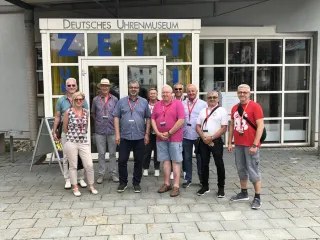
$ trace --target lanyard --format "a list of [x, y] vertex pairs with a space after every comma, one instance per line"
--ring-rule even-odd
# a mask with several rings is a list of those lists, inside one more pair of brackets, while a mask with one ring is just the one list
[[[207, 126], [208, 118], [210, 117], [208, 113], [209, 108], [210, 107], [206, 108], [206, 115], [205, 122], [205, 126]], [[212, 110], [218, 107], [218, 104], [217, 106], [212, 109]]]
[[[243, 111], [242, 116], [240, 116], [240, 125], [242, 126], [240, 126], [242, 129], [240, 130], [243, 130], [243, 126], [242, 121], [243, 121], [243, 117], [245, 113], [245, 111], [250, 101], [246, 104], [246, 105]], [[241, 103], [240, 102], [240, 104], [241, 104]]]
[[135, 108], [138, 103], [138, 99], [136, 100], [134, 105], [133, 108], [130, 102], [130, 98], [128, 96], [128, 103], [130, 108], [131, 114], [131, 118], [132, 116], [132, 114]]
[[101, 96], [100, 98], [100, 102], [102, 103], [104, 110], [104, 114], [106, 114], [107, 110], [106, 112], [108, 103], [110, 97], [110, 93], [107, 93], [109, 94], [105, 97], [105, 99], [106, 97], [105, 102], [104, 104]]
[[155, 104], [152, 105], [150, 101], [149, 102], [149, 108], [152, 114]]
[[162, 105], [163, 111], [163, 120], [165, 117], [166, 113], [171, 106], [172, 105], [172, 101], [166, 106], [164, 105], [164, 101], [163, 103], [163, 107]]
[[197, 100], [193, 102], [191, 109], [190, 110], [190, 105], [189, 102], [190, 104], [189, 99], [187, 103], [189, 115], [189, 121], [190, 123], [191, 115], [191, 114], [196, 104], [198, 99]]

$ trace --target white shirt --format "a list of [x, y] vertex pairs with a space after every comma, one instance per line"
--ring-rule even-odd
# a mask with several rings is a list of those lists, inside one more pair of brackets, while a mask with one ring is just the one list
[[[208, 119], [206, 123], [204, 124], [203, 129], [203, 134], [206, 136], [213, 136], [221, 127], [221, 125], [228, 125], [228, 114], [226, 109], [222, 107], [220, 107], [214, 111]], [[202, 125], [205, 119], [206, 119], [207, 113], [207, 111], [209, 116], [212, 110], [213, 109], [205, 108], [205, 109], [201, 110], [197, 120], [197, 124], [199, 124], [201, 128], [202, 126]]]

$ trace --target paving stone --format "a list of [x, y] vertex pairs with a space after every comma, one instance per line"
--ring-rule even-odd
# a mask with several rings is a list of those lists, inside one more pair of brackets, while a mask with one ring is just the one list
[[276, 209], [278, 210], [264, 210], [264, 211], [269, 217], [273, 219], [274, 218], [289, 218], [290, 216], [285, 210], [281, 209]]
[[154, 214], [155, 218], [155, 222], [158, 223], [166, 223], [175, 222], [179, 222], [179, 221], [176, 214]]
[[111, 235], [118, 235], [122, 234], [122, 225], [120, 224], [116, 225], [101, 225], [97, 226], [96, 235], [104, 235], [102, 236]]
[[271, 225], [276, 228], [292, 228], [297, 226], [289, 219], [270, 219], [268, 220]]
[[134, 205], [137, 206], [149, 206], [156, 205], [156, 200], [154, 199], [137, 199], [136, 201], [135, 199]]
[[132, 224], [145, 223], [145, 224], [148, 223], [153, 223], [155, 222], [154, 215], [152, 214], [143, 214], [139, 215], [135, 214], [136, 215], [131, 215], [131, 222]]
[[173, 213], [189, 213], [190, 211], [190, 209], [188, 205], [171, 205], [170, 207], [169, 205], [170, 212]]
[[153, 223], [155, 224], [150, 223], [152, 224], [147, 224], [148, 233], [154, 234], [155, 233], [172, 233], [173, 231], [172, 225], [167, 223]]
[[177, 205], [192, 204], [197, 204], [197, 202], [194, 198], [186, 197], [179, 197], [181, 198], [177, 198]]
[[71, 208], [76, 209], [92, 208], [93, 206], [93, 202], [84, 202], [80, 201], [82, 202], [75, 202], [73, 203]]
[[17, 220], [13, 220], [11, 223], [8, 227], [8, 228], [12, 228], [16, 229], [21, 228], [32, 228], [37, 220], [38, 219], [15, 219]]
[[134, 206], [135, 202], [135, 200], [118, 200], [116, 201], [115, 202], [115, 206], [118, 207]]
[[147, 214], [148, 212], [148, 207], [136, 206], [134, 207], [126, 207], [126, 214]]
[[34, 226], [34, 227], [41, 228], [50, 228], [57, 227], [59, 224], [61, 219], [59, 218], [41, 218], [43, 219], [38, 219], [35, 225]]
[[217, 221], [211, 221], [205, 222], [201, 221], [203, 222], [196, 222], [197, 225], [201, 233], [202, 232], [208, 232], [213, 231], [224, 230], [224, 229], [221, 224]]
[[0, 229], [0, 239], [13, 239], [13, 238], [19, 230], [20, 229], [3, 229], [5, 230]]
[[233, 211], [234, 210], [232, 206], [229, 205], [231, 204], [209, 204], [209, 205], [214, 212], [230, 211]]
[[41, 237], [42, 238], [61, 238], [68, 237], [70, 231], [70, 227], [56, 227], [54, 228], [46, 228], [43, 233]]
[[208, 232], [201, 232], [197, 233], [185, 233], [186, 239], [189, 240], [199, 239], [204, 240], [212, 240], [214, 239], [210, 233]]
[[10, 217], [10, 219], [22, 219], [33, 218], [33, 217], [36, 213], [38, 211], [34, 210], [28, 210], [30, 211], [26, 210], [28, 211], [15, 211]]
[[92, 237], [81, 237], [81, 240], [108, 240], [108, 236], [94, 236]]
[[15, 211], [20, 211], [27, 210], [27, 209], [30, 205], [30, 203], [20, 203], [16, 204], [9, 204], [11, 205], [4, 209], [6, 210], [3, 211], [10, 211], [8, 212]]
[[[7, 204], [12, 204], [20, 202], [20, 200], [23, 198], [21, 197], [3, 197], [1, 200], [2, 203]], [[8, 210], [7, 208], [6, 211], [13, 211], [17, 209]]]
[[135, 240], [161, 240], [161, 235], [159, 234], [139, 234], [135, 235]]
[[80, 216], [82, 210], [80, 209], [62, 209], [64, 210], [59, 210], [59, 214], [58, 212], [57, 217], [66, 218], [75, 218]]
[[96, 208], [101, 208], [114, 207], [115, 202], [112, 200], [108, 201], [95, 201], [93, 207]]
[[25, 239], [40, 238], [44, 230], [43, 228], [23, 228], [25, 229], [20, 229], [18, 233], [15, 235], [14, 239]]
[[314, 231], [320, 236], [320, 227], [312, 227], [311, 229]]
[[225, 220], [242, 220], [246, 219], [246, 218], [241, 211], [231, 211], [227, 212], [221, 212], [221, 214]]
[[188, 222], [201, 221], [201, 219], [199, 215], [199, 213], [178, 213], [177, 216], [179, 220], [179, 222]]
[[320, 226], [320, 223], [310, 217], [299, 217], [297, 218], [290, 218], [290, 219], [293, 223], [299, 227], [315, 227]]
[[271, 204], [273, 204], [276, 208], [280, 209], [295, 208], [296, 206], [289, 201], [287, 200], [283, 200], [285, 201], [272, 201]]
[[271, 240], [276, 240], [289, 239], [293, 239], [295, 238], [284, 229], [265, 229], [261, 231]]
[[[318, 217], [320, 217], [320, 207], [318, 208], [309, 208], [307, 209], [311, 214], [312, 212], [313, 216]], [[0, 214], [1, 216], [1, 211]]]
[[148, 206], [148, 210], [149, 214], [164, 213], [170, 213], [170, 211], [168, 207], [169, 206], [161, 205], [163, 206], [159, 205], [161, 206]]
[[306, 217], [313, 216], [313, 214], [306, 209], [300, 208], [293, 208], [291, 209], [286, 209], [287, 212], [293, 217]]
[[82, 209], [80, 216], [102, 216], [103, 214], [104, 209], [102, 208], [90, 208], [88, 209]]
[[215, 240], [242, 240], [240, 236], [234, 231], [214, 231], [212, 232], [211, 233], [211, 234]]
[[103, 216], [104, 215], [114, 215], [125, 214], [125, 207], [106, 207], [108, 208], [104, 208]]
[[130, 223], [130, 215], [112, 215], [108, 217], [108, 223], [111, 224], [119, 224]]
[[208, 212], [212, 211], [211, 207], [207, 204], [195, 204], [193, 205], [189, 205], [189, 207], [192, 213], [193, 212], [199, 213], [202, 212]]
[[54, 210], [57, 209], [68, 209], [68, 210], [72, 207], [73, 203], [74, 202], [53, 202], [51, 206], [50, 205], [50, 209]]
[[225, 230], [243, 230], [248, 229], [248, 227], [243, 221], [237, 220], [233, 220], [229, 221], [220, 221], [220, 225], [221, 223], [222, 225], [223, 226]]
[[186, 240], [185, 234], [183, 233], [163, 233], [165, 234], [161, 234], [162, 240]]
[[245, 223], [249, 228], [254, 230], [263, 229], [273, 228], [273, 227], [268, 220], [261, 220], [257, 219], [253, 219], [251, 220], [244, 220]]
[[315, 238], [319, 238], [320, 236], [314, 232], [314, 231], [309, 228], [287, 228], [286, 230], [294, 237], [297, 239], [302, 239]]
[[108, 216], [87, 216], [85, 219], [84, 225], [103, 225], [108, 224]]
[[292, 203], [299, 208], [314, 208], [315, 206], [315, 205], [312, 201], [308, 200], [291, 200]]
[[123, 224], [123, 234], [147, 234], [147, 228], [146, 224]]
[[4, 219], [2, 220], [6, 219], [9, 219], [12, 215], [14, 212], [0, 212], [0, 219]]
[[[0, 211], [4, 211], [9, 205], [10, 204], [4, 204], [0, 203]], [[1, 199], [1, 198], [0, 197], [0, 199]]]
[[162, 198], [160, 199], [156, 199], [156, 205], [175, 205], [177, 201], [176, 202], [176, 198]]
[[4, 220], [0, 219], [0, 229], [6, 229], [10, 224], [13, 220]]
[[242, 239], [251, 240], [268, 240], [268, 238], [259, 230], [242, 230], [238, 231], [238, 233]]
[[38, 202], [35, 202], [31, 203], [29, 207], [26, 209], [31, 210], [45, 210], [49, 209], [52, 203], [44, 203]]
[[189, 222], [187, 223], [172, 223], [173, 232], [177, 233], [179, 232], [186, 233], [199, 232], [198, 228], [194, 222]]
[[113, 236], [109, 236], [108, 240], [134, 240], [134, 235], [111, 235]]
[[59, 211], [57, 210], [38, 210], [34, 216], [33, 218], [55, 218], [57, 215]]
[[69, 234], [70, 237], [79, 236], [79, 237], [88, 236], [94, 236], [96, 233], [96, 226], [83, 226], [79, 227], [72, 227]]
[[208, 212], [204, 213], [199, 213], [199, 215], [202, 221], [209, 221], [224, 220], [224, 219], [221, 214], [222, 213], [212, 212]]
[[61, 218], [61, 220], [59, 224], [59, 226], [64, 227], [82, 226], [83, 226], [83, 225], [85, 218], [83, 217], [69, 218], [65, 217], [67, 218]]

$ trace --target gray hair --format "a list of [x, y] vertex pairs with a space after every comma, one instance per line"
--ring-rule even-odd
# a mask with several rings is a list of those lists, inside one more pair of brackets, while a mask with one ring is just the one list
[[170, 90], [172, 94], [173, 90], [172, 87], [168, 85], [164, 85], [162, 88], [163, 91], [166, 87], [167, 88], [170, 89]]
[[174, 89], [177, 85], [181, 85], [184, 89], [184, 85], [181, 83], [179, 82], [175, 84], [174, 83], [173, 87]]
[[133, 84], [138, 84], [139, 88], [140, 86], [140, 85], [138, 81], [136, 80], [131, 80], [130, 82], [129, 80], [128, 86], [132, 85]]
[[247, 88], [250, 92], [250, 86], [246, 84], [242, 84], [240, 85], [239, 85], [237, 89], [239, 90], [241, 88]]
[[69, 83], [67, 82], [74, 81], [77, 86], [77, 82], [75, 78], [69, 78], [66, 80], [66, 85]]
[[189, 87], [194, 87], [196, 89], [197, 93], [198, 91], [197, 87], [193, 84], [188, 84], [186, 87], [187, 90]]
[[207, 97], [211, 95], [217, 94], [219, 98], [219, 92], [217, 91], [209, 91], [211, 92], [207, 92]]

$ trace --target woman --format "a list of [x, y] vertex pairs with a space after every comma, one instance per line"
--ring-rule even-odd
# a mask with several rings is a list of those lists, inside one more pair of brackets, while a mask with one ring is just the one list
[[64, 115], [63, 121], [64, 131], [66, 133], [66, 137], [67, 141], [65, 145], [65, 150], [68, 156], [70, 177], [73, 188], [73, 193], [76, 197], [81, 196], [77, 183], [77, 173], [78, 153], [81, 158], [83, 165], [86, 171], [89, 188], [92, 194], [96, 194], [99, 192], [93, 187], [94, 179], [94, 175], [93, 164], [91, 156], [91, 152], [89, 143], [87, 139], [87, 131], [89, 115], [87, 110], [82, 107], [85, 97], [85, 95], [81, 92], [75, 92], [72, 96], [72, 107]]

